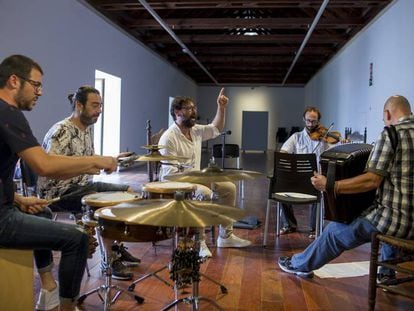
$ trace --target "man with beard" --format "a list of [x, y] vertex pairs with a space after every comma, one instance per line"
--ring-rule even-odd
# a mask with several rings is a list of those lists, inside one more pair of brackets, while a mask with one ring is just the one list
[[[94, 155], [92, 125], [96, 123], [102, 111], [102, 102], [100, 94], [98, 90], [91, 86], [81, 86], [74, 94], [70, 94], [68, 98], [73, 110], [71, 116], [53, 125], [46, 134], [42, 146], [50, 154], [54, 154], [70, 156], [83, 156]], [[59, 197], [62, 199], [50, 205], [51, 211], [68, 211], [76, 213], [82, 213], [82, 205], [81, 201], [83, 196], [96, 192], [117, 191], [133, 191], [128, 185], [126, 185], [98, 182], [93, 182], [93, 177], [90, 175], [82, 175], [66, 180], [59, 180], [42, 177], [38, 178], [38, 191], [41, 197], [48, 200]], [[113, 278], [123, 280], [131, 279], [133, 275], [124, 265], [136, 265], [141, 261], [131, 255], [122, 244], [115, 243], [111, 248], [117, 250], [118, 259], [114, 260], [112, 267], [112, 274]]]
[[[322, 140], [312, 140], [310, 134], [318, 129], [321, 117], [321, 114], [318, 108], [310, 106], [305, 108], [303, 115], [303, 121], [305, 122], [305, 126], [302, 131], [294, 133], [282, 146], [280, 152], [294, 153], [296, 154], [315, 153], [316, 155], [318, 166], [319, 164], [320, 155], [327, 149], [332, 146]], [[280, 234], [288, 234], [297, 230], [297, 221], [294, 214], [292, 205], [282, 204], [282, 229], [280, 230]], [[316, 205], [314, 204], [310, 206], [309, 224], [311, 229], [309, 234], [309, 238], [315, 238], [316, 218]]]
[[[37, 310], [50, 310], [60, 306], [60, 310], [75, 310], [88, 254], [88, 236], [79, 226], [51, 221], [52, 214], [47, 207], [47, 201], [36, 197], [23, 197], [14, 193], [13, 177], [16, 164], [19, 158], [24, 160], [33, 171], [40, 175], [60, 179], [71, 178], [80, 174], [99, 174], [101, 169], [109, 173], [117, 169], [116, 159], [112, 157], [93, 156], [85, 157], [72, 157], [49, 155], [40, 146], [33, 134], [22, 110], [30, 111], [35, 106], [38, 99], [42, 94], [42, 82], [43, 72], [39, 64], [24, 55], [12, 55], [3, 60], [0, 64], [0, 190], [0, 247], [34, 250], [35, 263], [40, 276], [41, 290], [36, 306]], [[52, 274], [53, 262], [52, 250], [61, 252], [61, 258], [59, 266], [59, 285], [54, 279]]]
[[[160, 150], [160, 154], [167, 155], [181, 156], [190, 159], [184, 164], [187, 168], [183, 170], [200, 170], [202, 142], [217, 137], [224, 128], [225, 122], [225, 113], [228, 102], [228, 98], [224, 94], [224, 88], [222, 88], [217, 99], [217, 112], [211, 124], [205, 125], [196, 124], [197, 112], [197, 108], [194, 102], [191, 98], [183, 97], [175, 97], [171, 105], [170, 113], [173, 118], [174, 122], [163, 134], [158, 143], [166, 148]], [[249, 246], [252, 242], [237, 237], [233, 232], [233, 226], [231, 225], [226, 227], [220, 226], [217, 242], [217, 247], [244, 247]], [[214, 184], [218, 197], [217, 203], [231, 206], [235, 206], [236, 200], [236, 187], [234, 183], [230, 182], [219, 182]], [[211, 195], [210, 185], [197, 185], [196, 196], [200, 195], [201, 197], [209, 199]], [[170, 165], [162, 165], [160, 172], [161, 181], [167, 175], [173, 173], [177, 173], [179, 169]], [[202, 234], [200, 244], [200, 257], [211, 257], [211, 253], [206, 244], [204, 234]]]

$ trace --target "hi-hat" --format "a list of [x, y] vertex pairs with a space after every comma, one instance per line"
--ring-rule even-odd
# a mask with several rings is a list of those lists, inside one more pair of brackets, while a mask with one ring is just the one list
[[214, 225], [228, 225], [244, 217], [244, 211], [234, 207], [216, 204], [205, 201], [177, 200], [169, 200], [159, 199], [157, 200], [144, 200], [131, 203], [123, 203], [110, 207], [105, 207], [98, 209], [95, 213], [95, 217], [111, 220], [122, 221], [131, 224], [137, 224], [158, 226], [197, 227], [204, 227]]
[[135, 161], [147, 161], [151, 162], [164, 161], [184, 161], [188, 159], [189, 158], [179, 156], [165, 155], [161, 155], [160, 153], [156, 152], [151, 152], [151, 153], [144, 155], [139, 156]]
[[140, 147], [146, 149], [153, 151], [158, 151], [158, 150], [166, 148], [166, 146], [162, 145], [145, 145]]
[[223, 170], [215, 165], [209, 164], [208, 167], [200, 171], [187, 171], [182, 173], [163, 176], [167, 180], [174, 181], [187, 182], [207, 184], [216, 182], [235, 181], [258, 178], [263, 175], [258, 172], [253, 171], [237, 170]]

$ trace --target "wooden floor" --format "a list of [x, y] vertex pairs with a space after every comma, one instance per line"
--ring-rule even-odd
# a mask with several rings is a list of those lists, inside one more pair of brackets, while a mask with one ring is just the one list
[[[262, 248], [263, 228], [253, 230], [235, 229], [236, 234], [253, 242], [253, 246], [243, 249], [221, 249], [209, 244], [214, 257], [201, 265], [201, 273], [224, 285], [228, 289], [228, 294], [222, 294], [219, 286], [203, 277], [199, 285], [199, 295], [214, 300], [225, 310], [251, 311], [256, 310], [367, 310], [367, 292], [368, 276], [348, 278], [326, 279], [315, 277], [311, 279], [303, 279], [280, 271], [276, 263], [278, 256], [293, 254], [302, 250], [312, 241], [307, 237], [307, 208], [298, 208], [296, 213], [299, 223], [299, 232], [275, 239], [273, 219], [267, 248]], [[244, 169], [264, 172], [264, 177], [257, 180], [245, 182], [245, 200], [239, 200], [238, 205], [247, 211], [247, 215], [254, 215], [264, 222], [268, 182], [266, 176], [272, 170], [273, 162], [272, 154], [256, 153], [247, 153], [242, 156], [242, 165]], [[139, 305], [128, 295], [124, 294], [111, 306], [111, 310], [160, 310], [175, 299], [173, 290], [155, 277], [150, 277], [137, 284], [133, 293], [144, 298], [144, 303]], [[141, 259], [142, 263], [134, 269], [134, 280], [164, 267], [169, 263], [172, 253], [171, 240], [161, 241], [155, 249], [151, 243], [126, 243], [130, 252]], [[379, 290], [377, 294], [377, 310], [414, 310], [414, 301], [403, 297], [385, 293]], [[101, 179], [129, 184], [139, 191], [143, 182], [146, 182], [145, 168], [135, 168], [107, 176]], [[90, 277], [84, 276], [81, 293], [84, 293], [104, 283], [99, 264], [99, 256], [97, 252], [92, 259], [88, 261], [91, 273]], [[369, 245], [364, 245], [356, 249], [346, 252], [334, 261], [338, 263], [369, 260]], [[103, 310], [103, 305], [96, 293], [86, 299], [81, 306], [85, 310]], [[200, 310], [216, 310], [212, 305], [202, 300], [200, 304]], [[113, 281], [113, 283], [127, 289], [132, 281]], [[191, 295], [190, 286], [179, 293], [179, 298]], [[166, 269], [157, 274], [169, 282], [169, 271]], [[178, 310], [191, 310], [191, 305], [179, 304]], [[35, 289], [37, 294], [40, 284], [36, 276]], [[59, 254], [55, 253], [55, 259], [59, 262]]]

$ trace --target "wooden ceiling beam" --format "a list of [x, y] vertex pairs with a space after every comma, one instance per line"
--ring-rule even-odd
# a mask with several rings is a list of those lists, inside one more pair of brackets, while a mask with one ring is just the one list
[[[312, 18], [263, 18], [251, 19], [229, 18], [183, 18], [181, 19], [166, 19], [164, 20], [174, 31], [187, 29], [196, 30], [222, 30], [226, 31], [239, 28], [245, 28], [252, 29], [256, 28], [275, 29], [307, 29], [312, 22]], [[363, 18], [330, 19], [322, 18], [318, 24], [319, 28], [345, 29], [349, 27], [362, 26], [364, 22]], [[138, 28], [147, 29], [162, 29], [158, 22], [153, 19], [141, 19], [124, 24], [130, 29]]]

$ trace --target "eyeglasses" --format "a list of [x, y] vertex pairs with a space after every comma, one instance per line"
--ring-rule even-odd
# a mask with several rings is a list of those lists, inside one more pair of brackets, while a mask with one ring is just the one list
[[318, 124], [319, 122], [319, 120], [312, 120], [306, 119], [304, 120], [306, 123], [313, 124]]
[[190, 110], [197, 111], [197, 107], [195, 106], [183, 106], [180, 108], [188, 111]]
[[43, 88], [43, 86], [41, 82], [36, 81], [19, 76], [18, 77], [26, 82], [27, 82], [33, 87], [36, 92], [38, 92], [42, 90]]

